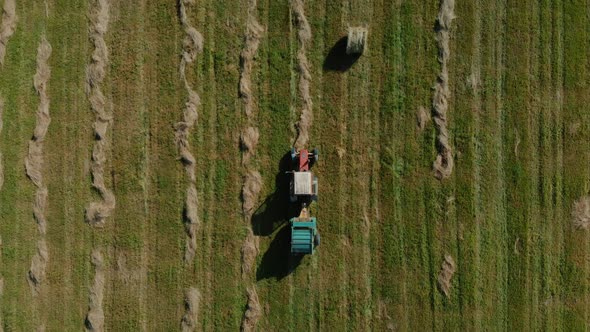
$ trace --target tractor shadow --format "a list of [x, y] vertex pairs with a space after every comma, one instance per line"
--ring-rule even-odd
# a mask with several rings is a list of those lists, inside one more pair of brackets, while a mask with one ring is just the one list
[[336, 42], [336, 43], [331, 49], [325, 59], [323, 65], [323, 70], [326, 71], [344, 72], [351, 68], [354, 63], [360, 58], [361, 54], [347, 54], [346, 49], [348, 38], [347, 36], [344, 36]]
[[292, 169], [292, 162], [290, 153], [286, 153], [281, 159], [279, 163], [278, 172], [275, 178], [275, 191], [270, 195], [266, 199], [262, 204], [255, 212], [252, 218], [252, 227], [256, 236], [269, 236], [275, 234], [273, 239], [268, 249], [263, 255], [256, 272], [257, 280], [275, 278], [279, 280], [290, 274], [299, 264], [303, 256], [294, 257], [290, 255], [290, 234], [289, 219], [298, 215], [299, 211], [289, 200], [290, 177], [286, 172]]

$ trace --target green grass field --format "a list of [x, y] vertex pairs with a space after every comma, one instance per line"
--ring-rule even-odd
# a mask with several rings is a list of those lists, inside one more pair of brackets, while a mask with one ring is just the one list
[[[306, 53], [310, 65], [313, 118], [308, 147], [321, 149], [321, 159], [314, 171], [319, 178], [320, 198], [311, 211], [317, 216], [322, 243], [314, 255], [298, 260], [289, 256], [288, 199], [284, 160], [295, 140], [302, 102], [299, 86], [297, 26], [290, 1], [258, 0], [253, 14], [265, 29], [252, 65], [252, 88], [256, 109], [253, 120], [261, 135], [250, 166], [261, 173], [263, 182], [252, 220], [243, 219], [241, 195], [244, 172], [239, 135], [248, 123], [239, 93], [240, 63], [250, 1], [197, 0], [186, 8], [191, 23], [204, 37], [203, 51], [186, 70], [187, 79], [201, 99], [197, 124], [190, 131], [191, 150], [196, 159], [199, 223], [195, 261], [183, 261], [186, 236], [183, 214], [188, 179], [176, 149], [174, 124], [181, 121], [188, 94], [178, 72], [185, 34], [180, 22], [178, 1], [150, 0], [110, 1], [110, 21], [104, 36], [109, 52], [107, 73], [101, 87], [113, 119], [108, 130], [105, 183], [115, 193], [117, 207], [102, 229], [84, 223], [85, 207], [101, 198], [93, 188], [90, 169], [95, 118], [86, 92], [86, 71], [94, 47], [89, 38], [89, 16], [96, 0], [18, 0], [16, 31], [7, 41], [5, 63], [0, 68], [0, 96], [4, 101], [0, 147], [5, 181], [0, 190], [0, 276], [4, 282], [0, 298], [0, 331], [32, 331], [44, 325], [47, 331], [83, 331], [95, 272], [90, 257], [93, 249], [100, 248], [105, 256], [104, 331], [171, 331], [180, 329], [186, 288], [196, 287], [201, 294], [195, 330], [239, 331], [247, 303], [247, 288], [255, 285], [262, 311], [255, 328], [260, 331], [322, 330], [333, 331], [590, 330], [590, 234], [573, 226], [573, 204], [590, 193], [590, 2], [578, 0], [456, 1], [450, 37], [448, 126], [455, 164], [451, 177], [439, 182], [431, 169], [437, 154], [437, 131], [430, 120], [421, 131], [416, 123], [419, 108], [432, 112], [433, 88], [440, 70], [436, 25], [440, 1], [403, 0], [306, 0], [305, 11], [313, 36]], [[33, 86], [38, 46], [44, 36], [52, 46], [49, 91], [51, 121], [44, 143], [43, 177], [48, 189], [46, 215], [49, 258], [40, 293], [33, 295], [26, 278], [39, 237], [32, 209], [36, 188], [26, 174], [24, 165], [40, 99]], [[369, 31], [366, 52], [355, 61], [343, 53], [348, 26], [367, 26]], [[260, 244], [253, 272], [242, 277], [241, 248], [251, 228]], [[441, 292], [437, 281], [445, 255], [452, 255], [456, 266], [448, 298]]]

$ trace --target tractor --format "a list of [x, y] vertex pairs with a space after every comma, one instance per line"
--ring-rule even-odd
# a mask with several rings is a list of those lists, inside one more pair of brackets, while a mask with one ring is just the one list
[[318, 180], [309, 169], [319, 160], [319, 152], [317, 148], [311, 152], [307, 150], [298, 151], [293, 147], [291, 154], [294, 170], [289, 172], [292, 176], [290, 182], [290, 202], [296, 204], [300, 211], [299, 216], [290, 219], [291, 233], [291, 254], [297, 255], [308, 254], [313, 254], [314, 248], [320, 244], [320, 236], [317, 230], [317, 225], [316, 218], [310, 216], [309, 205], [318, 198]]

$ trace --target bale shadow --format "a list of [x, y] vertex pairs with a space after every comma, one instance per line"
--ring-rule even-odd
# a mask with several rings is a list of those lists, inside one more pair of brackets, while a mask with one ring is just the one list
[[257, 269], [257, 280], [272, 278], [281, 279], [290, 274], [299, 264], [303, 256], [290, 256], [290, 228], [288, 223], [289, 219], [298, 215], [299, 211], [296, 206], [290, 203], [289, 196], [290, 177], [286, 172], [293, 169], [293, 162], [291, 159], [290, 153], [286, 153], [281, 159], [279, 163], [278, 172], [275, 178], [275, 191], [270, 195], [266, 199], [260, 207], [255, 212], [252, 218], [252, 227], [256, 236], [270, 236], [274, 233], [274, 237], [267, 251], [265, 252]]
[[336, 42], [329, 52], [324, 61], [323, 66], [324, 71], [331, 71], [344, 72], [351, 68], [354, 63], [360, 58], [361, 54], [346, 54], [346, 48], [348, 37], [344, 36]]

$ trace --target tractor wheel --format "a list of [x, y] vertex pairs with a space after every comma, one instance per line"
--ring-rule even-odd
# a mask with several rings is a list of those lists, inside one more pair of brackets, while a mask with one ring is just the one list
[[294, 147], [292, 147], [291, 150], [291, 157], [292, 161], [295, 161], [297, 156], [297, 155], [296, 151]]
[[319, 150], [316, 148], [314, 148], [313, 153], [314, 158], [314, 162], [318, 162], [319, 160]]
[[314, 239], [314, 246], [316, 247], [320, 245], [320, 234], [318, 233], [316, 233]]

